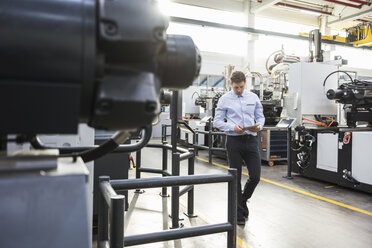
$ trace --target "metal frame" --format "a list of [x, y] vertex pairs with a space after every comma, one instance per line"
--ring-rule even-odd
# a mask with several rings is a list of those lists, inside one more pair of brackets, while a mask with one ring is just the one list
[[[98, 223], [98, 235], [97, 246], [100, 248], [116, 248], [136, 245], [198, 236], [223, 232], [227, 232], [227, 248], [236, 248], [237, 228], [237, 173], [236, 169], [229, 169], [228, 174], [204, 175], [176, 176], [161, 178], [131, 179], [125, 180], [112, 180], [107, 176], [101, 176], [99, 179], [100, 183]], [[227, 222], [223, 223], [187, 228], [168, 230], [158, 232], [128, 236], [124, 236], [124, 196], [116, 194], [115, 190], [127, 190], [141, 188], [151, 188], [172, 186], [173, 188], [177, 186], [214, 183], [221, 183], [228, 182], [228, 218]]]
[[[220, 151], [227, 152], [226, 148], [220, 148], [212, 147], [213, 141], [213, 136], [216, 135], [222, 135], [226, 136], [227, 135], [223, 132], [205, 131], [203, 131], [195, 130], [193, 136], [193, 144], [189, 144], [194, 148], [195, 152], [195, 155], [198, 155], [198, 151], [201, 150], [207, 150], [209, 151], [208, 155], [208, 159], [209, 163], [212, 163], [212, 159], [213, 151]], [[198, 140], [199, 134], [204, 134], [208, 135], [208, 146], [198, 145]], [[163, 125], [162, 134], [162, 141], [165, 142], [167, 135], [166, 131], [166, 127], [168, 127], [168, 125]]]
[[[281, 37], [295, 39], [308, 41], [308, 37], [306, 37], [298, 35], [287, 34], [283, 33], [264, 30], [257, 29], [248, 27], [242, 27], [231, 25], [205, 21], [191, 19], [171, 16], [170, 19], [172, 22], [188, 24], [197, 25], [208, 27], [220, 28], [223, 29], [239, 31], [252, 34], [261, 34], [265, 35]], [[337, 41], [322, 39], [322, 43], [333, 45], [336, 45], [356, 48], [359, 49], [366, 49], [371, 50], [372, 48], [367, 46], [362, 46], [356, 47], [351, 44], [341, 42]]]
[[[180, 162], [184, 160], [188, 160], [188, 175], [194, 175], [195, 165], [195, 156], [193, 148], [185, 149], [177, 147], [177, 152], [172, 154], [172, 174], [168, 170], [168, 150], [172, 150], [172, 146], [166, 143], [168, 142], [163, 142], [163, 144], [149, 144], [145, 147], [154, 148], [162, 148], [162, 169], [142, 168], [141, 159], [141, 151], [136, 151], [136, 180], [141, 178], [140, 172], [146, 172], [151, 173], [160, 174], [164, 177], [171, 176], [179, 176]], [[186, 215], [190, 217], [197, 217], [194, 213], [194, 189], [193, 185], [189, 185], [179, 191], [179, 187], [172, 187], [172, 201], [171, 208], [172, 224], [172, 228], [179, 228], [179, 219], [178, 215], [179, 209], [179, 197], [188, 192], [188, 204], [187, 211]], [[162, 187], [161, 197], [168, 197], [167, 191], [167, 187]], [[139, 192], [139, 189], [136, 190]]]

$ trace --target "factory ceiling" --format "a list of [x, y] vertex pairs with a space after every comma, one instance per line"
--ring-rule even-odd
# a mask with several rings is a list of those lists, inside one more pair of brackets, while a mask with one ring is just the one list
[[335, 30], [344, 30], [344, 29], [368, 22], [372, 22], [372, 0], [250, 0], [250, 8], [247, 0], [173, 0], [173, 2], [209, 8], [235, 12], [241, 12], [248, 8], [252, 14], [259, 16], [302, 24], [306, 25], [319, 26], [320, 16], [326, 19], [328, 26]]

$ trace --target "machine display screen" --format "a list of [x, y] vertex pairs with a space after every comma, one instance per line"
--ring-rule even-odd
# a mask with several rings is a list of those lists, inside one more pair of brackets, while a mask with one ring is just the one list
[[296, 119], [294, 118], [289, 118], [287, 119], [281, 119], [277, 125], [276, 126], [276, 127], [281, 128], [287, 128], [291, 126], [292, 126]]

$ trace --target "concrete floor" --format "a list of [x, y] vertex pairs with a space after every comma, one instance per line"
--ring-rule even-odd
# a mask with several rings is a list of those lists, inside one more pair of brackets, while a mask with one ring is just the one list
[[[372, 195], [339, 187], [331, 184], [312, 180], [295, 175], [293, 180], [283, 179], [287, 168], [285, 163], [272, 167], [262, 165], [262, 179], [248, 205], [251, 214], [245, 226], [238, 226], [238, 247], [290, 248], [295, 247], [335, 247], [340, 248], [344, 247], [363, 248], [372, 246]], [[170, 198], [163, 198], [159, 197], [160, 189], [148, 189], [142, 194], [129, 193], [130, 207], [125, 217], [125, 236], [130, 235], [167, 230], [171, 224], [168, 215], [170, 211]], [[185, 210], [186, 202], [186, 196], [181, 197], [180, 217], [185, 218], [181, 222], [185, 227], [226, 222], [227, 218], [227, 184], [222, 183], [218, 184], [199, 185], [195, 187], [195, 211], [198, 217], [190, 219], [182, 214]], [[184, 247], [226, 247], [226, 233], [217, 234], [166, 242], [161, 242], [134, 247]], [[207, 152], [200, 152], [195, 164], [195, 174], [207, 174], [226, 173], [226, 161], [215, 157], [212, 165], [204, 161], [207, 157]], [[142, 167], [161, 169], [161, 150], [154, 148], [145, 148], [142, 153]], [[182, 161], [181, 166], [181, 174], [187, 174], [187, 161]], [[154, 177], [159, 175], [142, 173], [142, 177]], [[241, 178], [244, 183], [247, 179], [246, 170]], [[134, 170], [130, 170], [130, 178], [134, 178]], [[154, 143], [159, 141], [153, 139]]]

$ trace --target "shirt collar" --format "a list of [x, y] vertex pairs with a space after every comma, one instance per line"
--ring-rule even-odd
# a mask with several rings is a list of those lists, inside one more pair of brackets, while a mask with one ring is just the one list
[[231, 91], [233, 96], [237, 98], [241, 97], [245, 97], [244, 96], [246, 90], [244, 89], [243, 93], [241, 95], [237, 95], [232, 89]]

